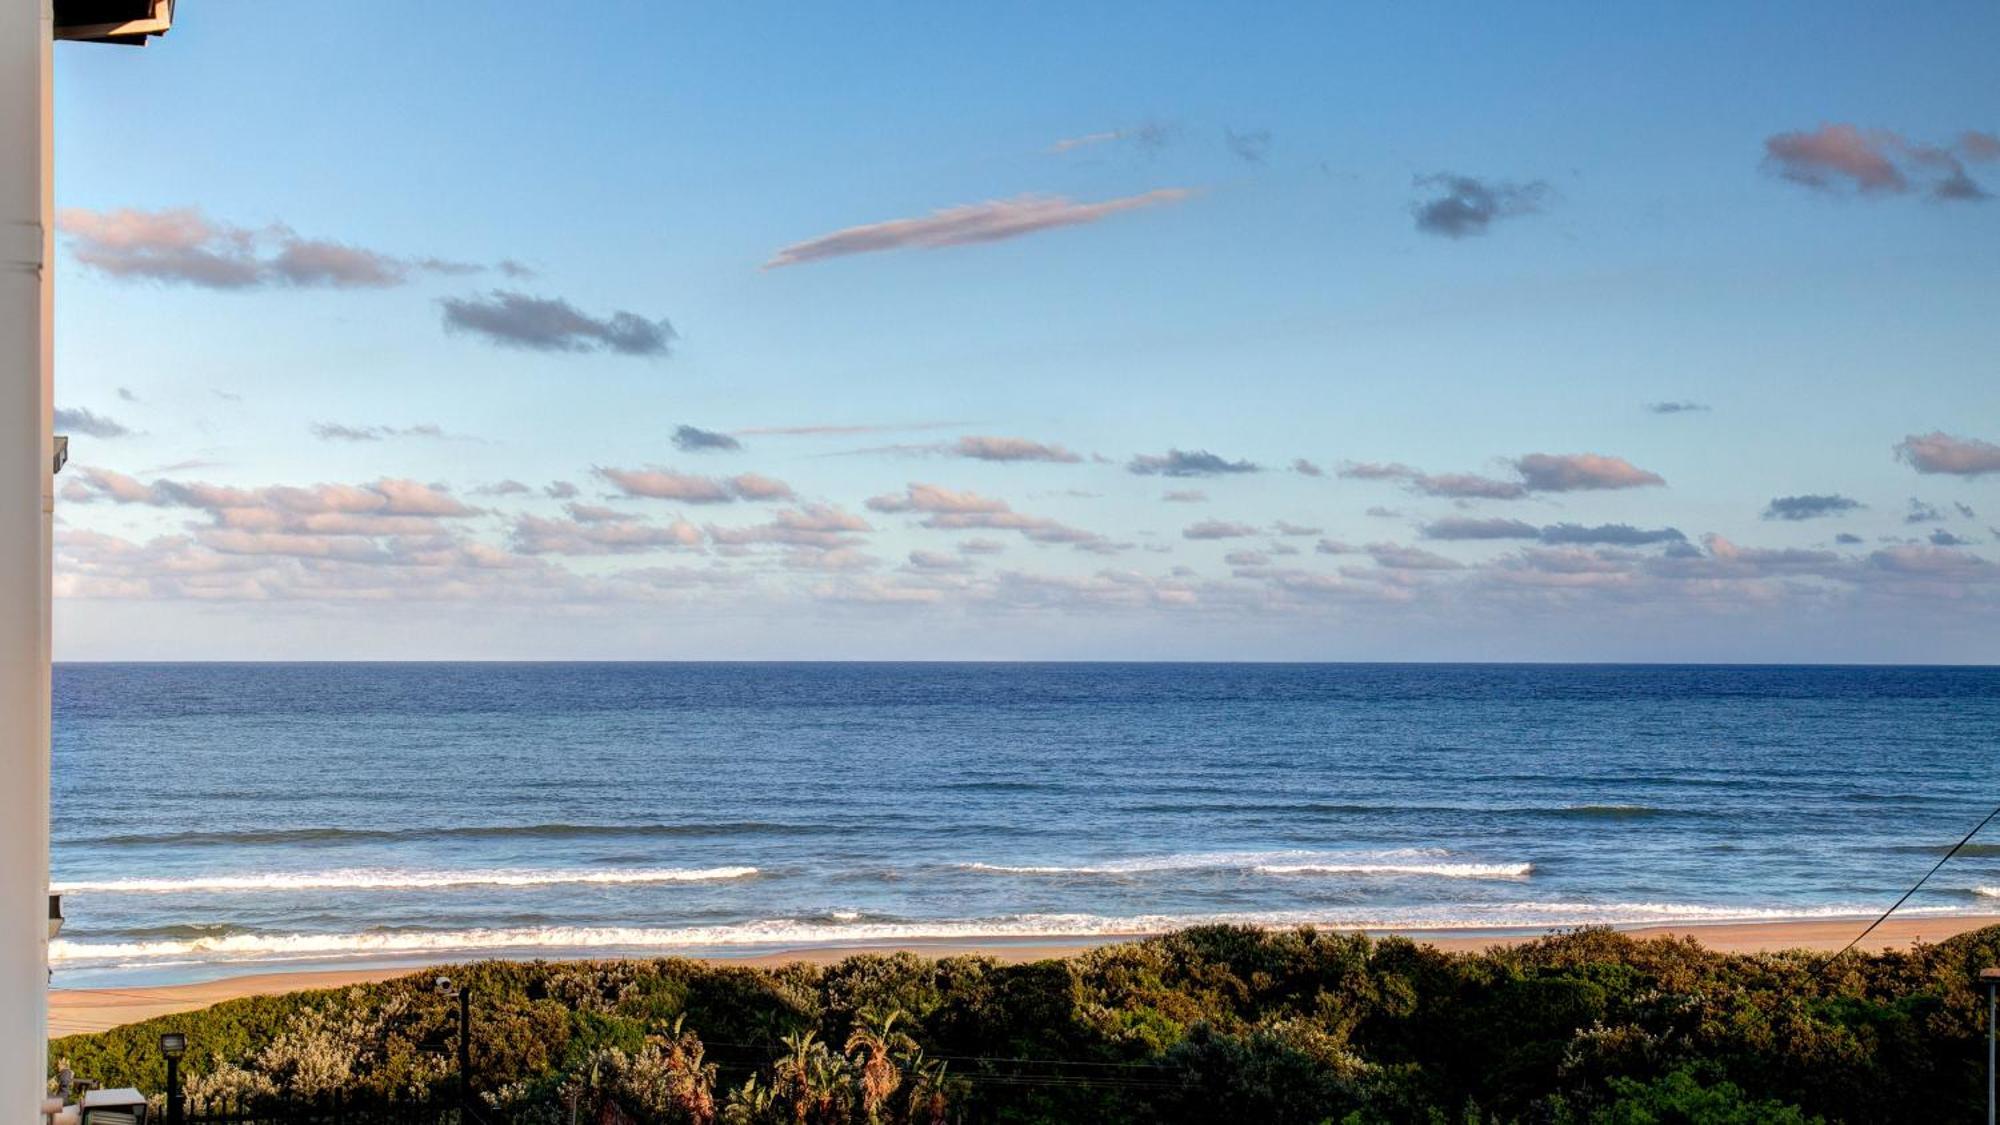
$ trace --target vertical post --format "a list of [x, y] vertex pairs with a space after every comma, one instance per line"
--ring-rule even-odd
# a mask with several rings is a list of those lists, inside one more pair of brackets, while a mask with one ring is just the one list
[[470, 1045], [470, 986], [460, 988], [458, 996], [459, 1004], [459, 1062], [461, 1116], [469, 1116], [473, 1102]]
[[1988, 1045], [1988, 1090], [1987, 1125], [1996, 1125], [1996, 1031], [1996, 1020], [2000, 1018], [2000, 982], [1988, 977], [1989, 1000]]
[[53, 25], [50, 0], [0, 0], [0, 778], [0, 958], [0, 1122], [30, 1121], [46, 1087], [46, 1036], [49, 753], [49, 517], [53, 494], [50, 375], [51, 299], [50, 83]]
[[165, 1125], [184, 1125], [185, 1117], [182, 1091], [179, 1073], [179, 1056], [169, 1054], [166, 1059]]

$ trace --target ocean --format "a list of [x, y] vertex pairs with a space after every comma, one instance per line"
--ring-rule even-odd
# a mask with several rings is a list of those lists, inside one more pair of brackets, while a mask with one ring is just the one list
[[[1138, 664], [60, 664], [55, 671], [53, 878], [69, 919], [50, 956], [57, 986], [167, 983], [245, 972], [496, 956], [724, 955], [891, 941], [1097, 936], [1214, 921], [1442, 930], [1870, 915], [1884, 908], [2000, 800], [2000, 668]], [[2000, 910], [2000, 826], [1945, 867], [1905, 911]]]

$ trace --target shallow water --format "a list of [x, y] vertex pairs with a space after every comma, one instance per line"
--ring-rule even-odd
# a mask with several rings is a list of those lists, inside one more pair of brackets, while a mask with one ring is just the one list
[[[54, 878], [71, 920], [52, 952], [58, 985], [157, 981], [380, 958], [742, 951], [840, 942], [1126, 932], [1208, 919], [1439, 928], [1851, 915], [1879, 911], [2000, 800], [2000, 670], [1834, 667], [1207, 665], [209, 664], [59, 666], [56, 673]], [[1952, 862], [1906, 909], [1963, 912], [2000, 907], [2000, 831]]]

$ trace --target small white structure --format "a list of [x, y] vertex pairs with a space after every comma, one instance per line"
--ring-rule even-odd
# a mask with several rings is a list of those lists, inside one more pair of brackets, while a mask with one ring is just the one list
[[147, 1119], [147, 1100], [138, 1090], [129, 1088], [92, 1090], [85, 1094], [80, 1104], [80, 1125], [142, 1125]]

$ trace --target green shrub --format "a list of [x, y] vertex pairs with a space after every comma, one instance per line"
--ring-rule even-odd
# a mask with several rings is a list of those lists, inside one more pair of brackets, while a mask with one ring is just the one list
[[[1583, 930], [1477, 955], [1326, 931], [1203, 927], [1059, 959], [1005, 966], [983, 957], [856, 956], [832, 965], [756, 969], [669, 959], [610, 962], [488, 962], [452, 970], [474, 993], [474, 1087], [507, 1121], [559, 1121], [612, 1104], [634, 1121], [983, 1122], [1666, 1122], [1954, 1120], [1971, 1118], [1983, 1100], [1985, 998], [1975, 974], [2000, 958], [2000, 927], [1897, 953], [1828, 959], [1819, 954], [1722, 955], [1685, 940], [1636, 940], [1604, 930]], [[164, 1075], [155, 1045], [163, 1029], [189, 1033], [189, 1089], [302, 1096], [333, 1089], [380, 1095], [446, 1091], [455, 1080], [456, 1008], [421, 974], [373, 985], [230, 1001], [207, 1010], [55, 1041], [50, 1050], [92, 1081], [158, 1090]]]

